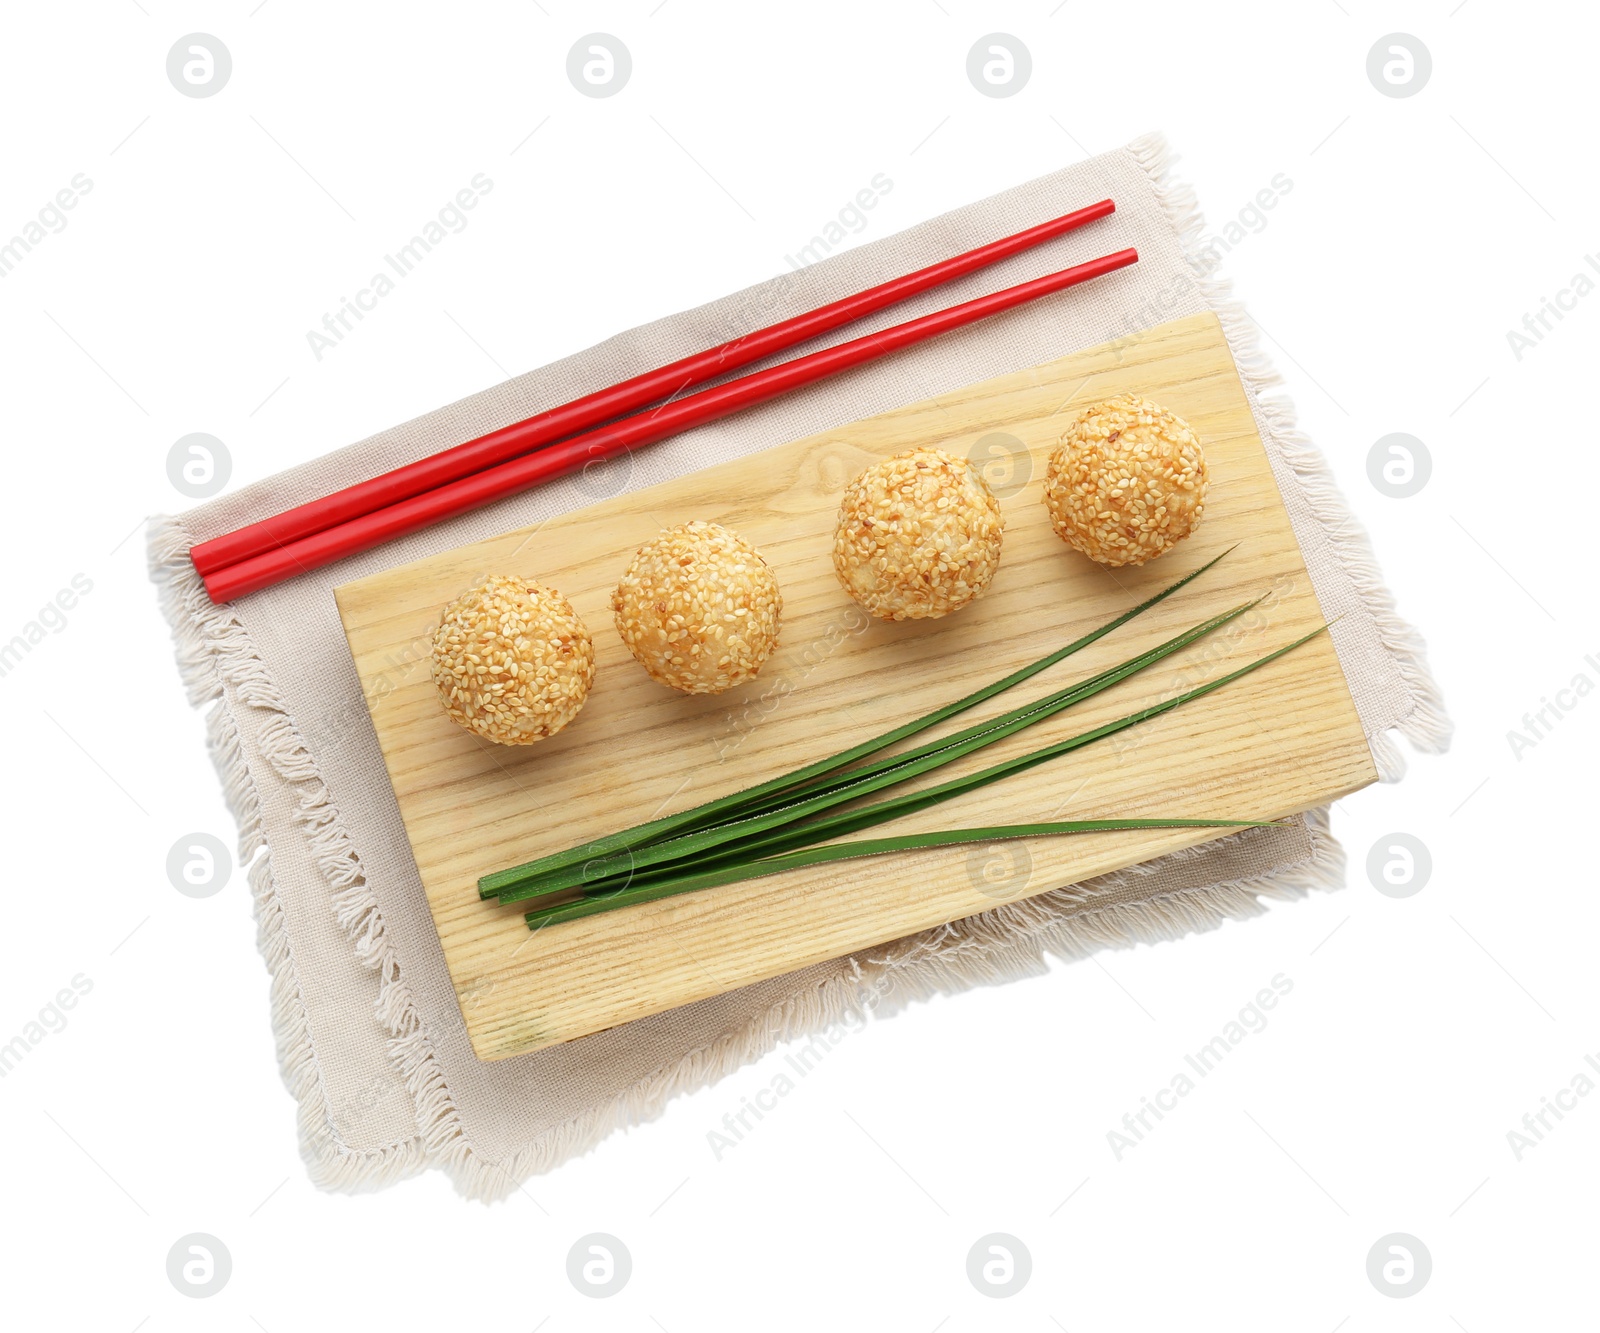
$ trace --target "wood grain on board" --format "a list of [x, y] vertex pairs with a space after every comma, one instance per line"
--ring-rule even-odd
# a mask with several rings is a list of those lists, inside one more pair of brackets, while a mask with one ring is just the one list
[[[1212, 830], [1124, 832], [918, 852], [792, 871], [529, 932], [518, 909], [478, 900], [477, 877], [757, 782], [918, 716], [1070, 641], [1237, 543], [1215, 570], [1098, 644], [949, 725], [977, 722], [1122, 660], [1217, 612], [1266, 594], [1254, 613], [1118, 687], [953, 767], [964, 773], [1061, 739], [1224, 673], [1321, 624], [1319, 608], [1220, 326], [1208, 313], [939, 396], [341, 586], [335, 595], [475, 1052], [491, 1060], [561, 1042], [1204, 841]], [[892, 825], [893, 832], [1109, 816], [1274, 818], [1317, 806], [1376, 779], [1370, 753], [1329, 637], [1322, 636], [1257, 673], [1147, 724]], [[829, 559], [837, 505], [846, 481], [874, 460], [926, 443], [982, 460], [1008, 522], [999, 574], [983, 598], [943, 620], [890, 624], [871, 620], [840, 589]], [[781, 643], [754, 683], [715, 697], [685, 697], [651, 681], [619, 642], [608, 597], [635, 549], [665, 526], [692, 519], [720, 522], [755, 542], [778, 574], [785, 602]], [[489, 573], [523, 574], [560, 587], [589, 626], [599, 655], [597, 681], [583, 713], [556, 738], [527, 747], [497, 747], [460, 730], [443, 712], [427, 669], [428, 638], [445, 604]], [[1075, 411], [1092, 401], [1132, 390], [1183, 415], [1201, 435], [1211, 475], [1205, 519], [1192, 538], [1145, 568], [1101, 569], [1053, 536], [1040, 497], [1047, 456]]]

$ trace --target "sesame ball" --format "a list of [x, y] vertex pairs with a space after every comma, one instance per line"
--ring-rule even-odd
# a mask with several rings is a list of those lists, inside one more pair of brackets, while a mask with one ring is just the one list
[[758, 550], [738, 534], [713, 523], [696, 521], [670, 528], [640, 548], [613, 593], [612, 603], [618, 634], [653, 679], [687, 694], [715, 694], [754, 678], [776, 644], [783, 604], [777, 580]]
[[965, 458], [932, 448], [917, 448], [872, 465], [848, 483], [842, 500], [833, 550], [834, 568], [847, 593], [875, 617], [891, 620], [941, 617], [967, 604], [987, 587], [998, 568], [1004, 527], [999, 504], [980, 473]]
[[1165, 553], [1197, 527], [1202, 517], [1207, 484], [1206, 462], [1197, 434], [1183, 419], [1155, 404], [1130, 394], [1089, 406], [1069, 427], [1049, 460], [1043, 497], [1055, 531], [1067, 544], [1105, 566], [1140, 565]]
[[432, 639], [431, 671], [446, 711], [456, 723], [484, 739], [504, 744], [529, 744], [560, 732], [582, 709], [595, 675], [595, 657], [592, 639], [573, 607], [559, 591], [531, 580], [510, 576], [492, 576], [447, 606]]

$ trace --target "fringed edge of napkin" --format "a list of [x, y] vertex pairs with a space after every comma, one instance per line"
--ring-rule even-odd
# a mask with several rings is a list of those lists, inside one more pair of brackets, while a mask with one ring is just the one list
[[[1199, 291], [1220, 321], [1249, 400], [1261, 424], [1278, 445], [1314, 513], [1405, 683], [1411, 702], [1411, 711], [1394, 726], [1417, 751], [1439, 755], [1447, 750], [1453, 731], [1439, 690], [1428, 669], [1425, 644], [1418, 630], [1399, 616], [1394, 599], [1385, 584], [1368, 535], [1346, 503], [1324, 457], [1300, 427], [1290, 399], [1280, 391], [1283, 380], [1264, 351], [1244, 304], [1232, 297], [1232, 282], [1206, 270], [1201, 246], [1207, 229], [1193, 187], [1173, 176], [1174, 156], [1163, 134], [1151, 132], [1126, 146], [1148, 176], [1155, 196], [1177, 234], [1182, 251]], [[1367, 737], [1382, 781], [1397, 782], [1407, 769], [1404, 756], [1387, 731]]]
[[1065, 886], [894, 942], [885, 956], [863, 960], [862, 979], [873, 1012], [884, 1016], [936, 995], [1048, 973], [1047, 956], [1071, 963], [1101, 950], [1172, 941], [1267, 913], [1266, 900], [1287, 901], [1303, 898], [1314, 890], [1334, 891], [1344, 886], [1345, 852], [1330, 831], [1327, 806], [1302, 814], [1308, 849], [1301, 859], [1258, 875], [1164, 893], [1133, 901], [1104, 899], [1142, 878], [1167, 872], [1215, 852], [1219, 842], [1249, 839], [1250, 832], [1200, 844], [1078, 884]]
[[272, 1023], [282, 1078], [297, 1106], [300, 1150], [314, 1183], [335, 1190], [371, 1189], [421, 1170], [429, 1163], [420, 1133], [368, 1150], [351, 1149], [338, 1135], [315, 1049], [262, 824], [260, 796], [245, 757], [234, 708], [258, 709], [267, 714], [255, 739], [277, 776], [296, 791], [299, 822], [316, 863], [332, 891], [332, 907], [366, 967], [394, 972], [393, 960], [381, 951], [382, 925], [340, 817], [253, 641], [229, 607], [212, 603], [188, 555], [194, 539], [175, 517], [152, 518], [147, 537], [151, 573], [174, 638], [181, 677], [191, 706], [205, 708], [208, 749], [238, 829], [238, 856], [251, 888], [259, 948], [269, 970]]
[[[445, 1161], [458, 1188], [465, 1196], [489, 1202], [507, 1196], [522, 1182], [592, 1148], [613, 1132], [655, 1118], [672, 1098], [710, 1086], [790, 1041], [801, 1041], [841, 1026], [892, 1015], [918, 1001], [1047, 974], [1049, 957], [1074, 962], [1102, 950], [1170, 941], [1267, 913], [1266, 900], [1288, 901], [1343, 886], [1344, 852], [1329, 831], [1326, 808], [1304, 814], [1309, 850], [1303, 859], [1258, 876], [1169, 893], [1141, 901], [1090, 905], [1099, 894], [1080, 885], [1067, 886], [910, 936], [845, 960], [847, 971], [776, 1004], [748, 1023], [643, 1078], [608, 1104], [552, 1128], [531, 1146], [496, 1162], [475, 1156], [463, 1138]], [[422, 1090], [419, 1110], [442, 1124], [456, 1115], [436, 1070]], [[1117, 876], [1148, 874], [1217, 845], [1213, 841], [1121, 872]], [[408, 1080], [424, 1072], [420, 1064], [408, 1068]]]
[[[1342, 887], [1344, 859], [1323, 808], [1304, 815], [1309, 851], [1303, 859], [1258, 876], [1164, 894], [1147, 900], [1091, 906], [1095, 893], [1069, 885], [848, 958], [842, 975], [797, 993], [747, 1024], [642, 1079], [610, 1102], [552, 1128], [523, 1150], [497, 1160], [478, 1153], [466, 1134], [341, 818], [249, 635], [228, 608], [212, 605], [187, 556], [192, 539], [176, 518], [152, 520], [149, 554], [192, 705], [215, 704], [208, 719], [209, 747], [240, 830], [240, 861], [249, 865], [261, 946], [272, 977], [272, 1013], [284, 1081], [298, 1104], [302, 1152], [315, 1183], [339, 1190], [373, 1188], [431, 1165], [445, 1170], [463, 1195], [487, 1201], [507, 1196], [525, 1179], [584, 1152], [617, 1130], [655, 1117], [672, 1097], [711, 1085], [787, 1041], [816, 1034], [845, 1019], [888, 1014], [921, 999], [1045, 973], [1048, 957], [1077, 960], [1098, 950], [1171, 940], [1265, 913], [1265, 903]], [[354, 1150], [339, 1140], [319, 1072], [260, 821], [260, 802], [243, 756], [232, 708], [234, 701], [269, 713], [259, 743], [276, 773], [299, 797], [298, 821], [331, 891], [331, 905], [362, 963], [378, 973], [376, 1011], [398, 1072], [415, 1101], [419, 1134], [372, 1150]], [[1201, 294], [1220, 319], [1254, 410], [1278, 442], [1407, 685], [1413, 707], [1395, 727], [1419, 751], [1443, 752], [1452, 733], [1418, 633], [1398, 616], [1364, 532], [1349, 512], [1321, 455], [1299, 429], [1287, 399], [1265, 393], [1280, 381], [1226, 280], [1199, 272], [1204, 225], [1192, 188], [1174, 181], [1165, 137], [1153, 133], [1128, 145], [1176, 232]], [[1390, 736], [1368, 737], [1384, 780], [1398, 780], [1406, 764]], [[1160, 860], [1123, 874], [1151, 873]], [[1198, 855], [1212, 843], [1174, 856]]]

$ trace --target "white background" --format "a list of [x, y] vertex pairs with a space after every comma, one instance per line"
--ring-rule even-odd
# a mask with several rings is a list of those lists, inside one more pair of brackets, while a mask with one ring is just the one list
[[[1519, 361], [1506, 335], [1600, 251], [1593, 141], [1596, 22], [1588, 7], [1479, 1], [1186, 4], [945, 0], [311, 5], [302, 0], [7, 5], [0, 54], [0, 238], [22, 227], [80, 171], [94, 188], [0, 283], [7, 508], [0, 641], [81, 574], [93, 589], [1, 683], [8, 876], [0, 1040], [10, 1039], [80, 973], [93, 989], [0, 1083], [6, 1325], [99, 1330], [409, 1328], [883, 1328], [1436, 1330], [1592, 1326], [1600, 1094], [1583, 1098], [1519, 1161], [1506, 1137], [1600, 1053], [1592, 944], [1599, 922], [1588, 855], [1600, 697], [1588, 696], [1519, 758], [1506, 733], [1581, 672], [1600, 685], [1591, 553], [1597, 500], [1592, 396], [1600, 295], [1587, 297]], [[1280, 172], [1295, 188], [1224, 261], [1413, 621], [1421, 627], [1459, 731], [1452, 753], [1339, 804], [1334, 829], [1350, 853], [1348, 887], [1204, 936], [1058, 968], [1045, 978], [933, 1002], [849, 1037], [721, 1161], [706, 1135], [783, 1067], [780, 1052], [488, 1208], [460, 1200], [437, 1173], [358, 1198], [319, 1194], [305, 1180], [269, 1034], [267, 989], [242, 876], [202, 901], [175, 893], [164, 871], [169, 847], [195, 830], [233, 837], [143, 569], [142, 516], [188, 507], [166, 476], [167, 450], [189, 431], [221, 437], [239, 486], [652, 318], [769, 277], [878, 172], [894, 184], [854, 241], [875, 238], [1157, 128], [1167, 131], [1216, 231]], [[305, 334], [477, 172], [496, 183], [469, 223], [321, 362]], [[1106, 1135], [1280, 972], [1294, 984], [1270, 1020], [1119, 1162]], [[580, 97], [564, 74], [567, 49], [595, 30], [618, 35], [633, 53], [632, 81], [609, 100]], [[593, 1230], [624, 1239], [634, 1275], [613, 1299], [586, 1299], [564, 1275], [568, 1247]], [[1368, 1249], [1391, 1231], [1416, 1235], [1433, 1255], [1432, 1280], [1408, 1300], [1381, 1295], [1365, 1274]], [[980, 97], [964, 73], [968, 48], [997, 29], [1029, 46], [1032, 81], [1010, 98]], [[226, 1242], [234, 1273], [218, 1296], [189, 1300], [167, 1281], [168, 1247], [196, 1230]], [[234, 72], [215, 97], [180, 97], [164, 73], [168, 48], [196, 30], [227, 43]], [[1031, 1250], [1032, 1281], [1010, 1300], [980, 1296], [964, 1270], [974, 1240], [999, 1230]], [[1365, 74], [1369, 47], [1399, 30], [1432, 50], [1432, 80], [1413, 98], [1381, 97]], [[1367, 481], [1368, 449], [1395, 430], [1425, 441], [1434, 473], [1416, 497], [1388, 499]], [[1365, 873], [1369, 848], [1397, 830], [1423, 840], [1434, 869], [1414, 897], [1380, 896]]]

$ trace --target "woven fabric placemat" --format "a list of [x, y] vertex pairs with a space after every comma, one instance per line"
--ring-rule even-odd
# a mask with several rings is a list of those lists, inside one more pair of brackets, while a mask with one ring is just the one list
[[641, 487], [1210, 308], [1221, 317], [1305, 559], [1381, 774], [1391, 780], [1403, 769], [1393, 732], [1426, 751], [1443, 749], [1449, 728], [1415, 634], [1397, 617], [1361, 532], [1283, 400], [1264, 395], [1273, 378], [1242, 311], [1227, 302], [1191, 192], [1170, 180], [1165, 143], [1153, 136], [691, 311], [655, 322], [187, 512], [151, 521], [150, 558], [191, 702], [208, 707], [209, 745], [238, 825], [271, 983], [272, 1016], [285, 1080], [298, 1105], [301, 1146], [314, 1180], [330, 1188], [365, 1188], [437, 1165], [471, 1197], [497, 1198], [627, 1123], [654, 1115], [673, 1093], [711, 1083], [785, 1040], [868, 1010], [880, 1018], [920, 996], [1043, 971], [1045, 959], [1183, 935], [1264, 910], [1263, 901], [1339, 885], [1343, 861], [1321, 811], [1007, 905], [966, 920], [521, 1057], [486, 1064], [473, 1056], [362, 694], [330, 592], [335, 585], [579, 507], [591, 497], [568, 477], [219, 608], [210, 603], [186, 555], [191, 545], [713, 344], [1108, 196], [1119, 205], [1113, 218], [915, 299], [815, 345], [841, 340], [1132, 244], [1141, 263], [631, 455], [626, 486]]

